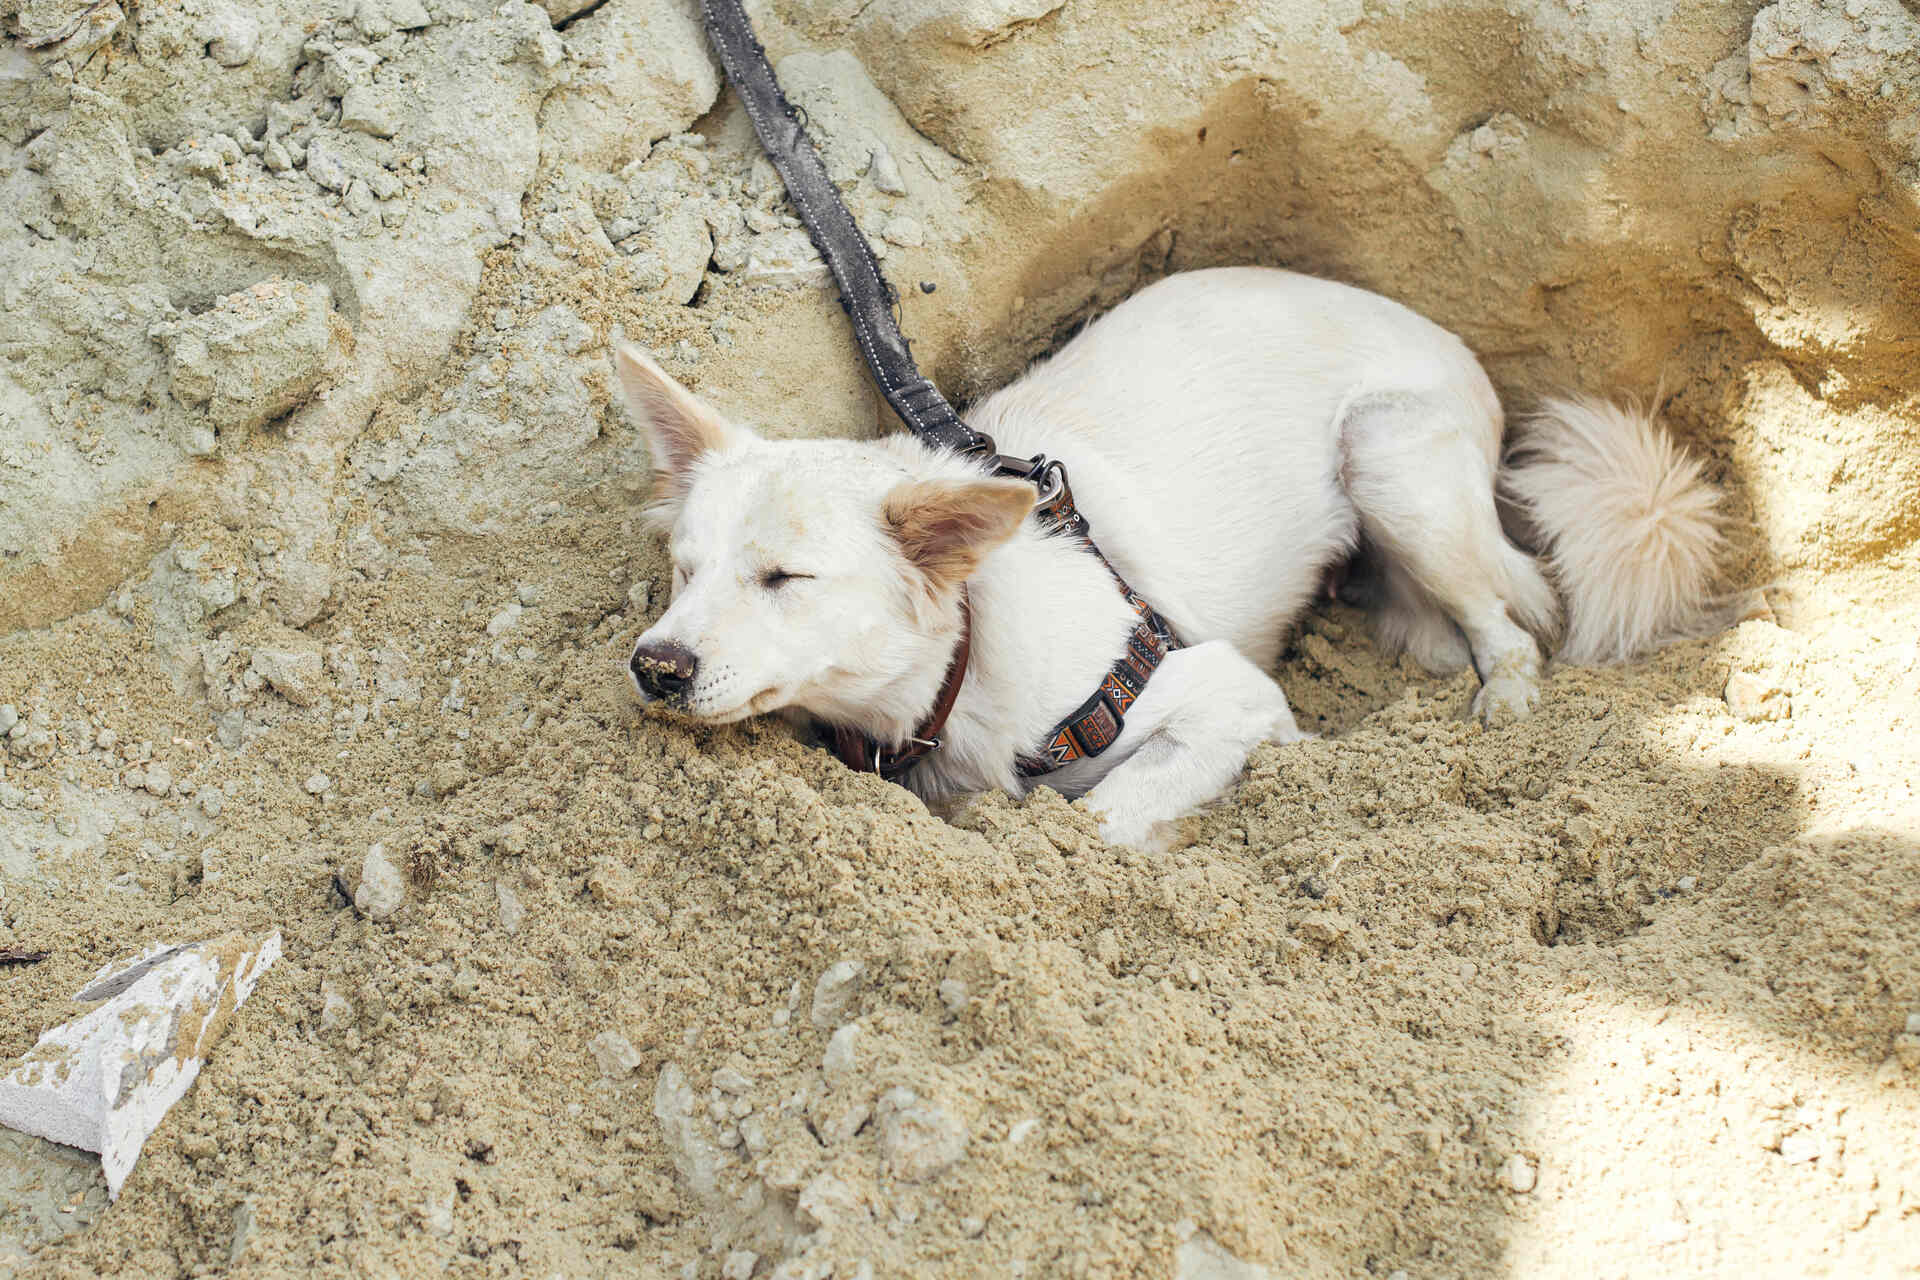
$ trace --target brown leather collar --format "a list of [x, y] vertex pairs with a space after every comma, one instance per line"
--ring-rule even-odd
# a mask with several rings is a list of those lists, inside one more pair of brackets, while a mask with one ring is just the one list
[[932, 711], [898, 751], [886, 750], [858, 729], [836, 726], [831, 730], [834, 750], [843, 763], [855, 771], [876, 773], [889, 781], [897, 781], [926, 755], [940, 746], [940, 734], [955, 704], [966, 674], [971, 647], [971, 618], [968, 594], [963, 584], [960, 594], [961, 627], [959, 640]]

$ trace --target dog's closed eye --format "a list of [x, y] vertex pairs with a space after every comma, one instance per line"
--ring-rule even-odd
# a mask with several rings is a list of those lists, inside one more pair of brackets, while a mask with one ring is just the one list
[[795, 580], [811, 580], [815, 575], [778, 569], [765, 571], [761, 579], [761, 585], [768, 589], [775, 589]]

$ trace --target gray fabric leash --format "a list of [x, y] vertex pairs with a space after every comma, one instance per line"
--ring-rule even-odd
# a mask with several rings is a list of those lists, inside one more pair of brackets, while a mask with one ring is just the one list
[[928, 443], [957, 453], [993, 455], [993, 440], [967, 426], [933, 384], [919, 372], [893, 314], [897, 297], [881, 272], [870, 247], [831, 180], [796, 111], [783, 94], [739, 0], [702, 0], [705, 28], [730, 83], [743, 102], [762, 146], [781, 176], [813, 242], [839, 284], [842, 305], [852, 321], [864, 359], [890, 405], [908, 427]]

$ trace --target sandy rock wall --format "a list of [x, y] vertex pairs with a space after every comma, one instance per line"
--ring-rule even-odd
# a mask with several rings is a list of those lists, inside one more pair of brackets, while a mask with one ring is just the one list
[[1351, 611], [1316, 612], [1278, 672], [1316, 744], [1258, 756], [1245, 786], [1166, 860], [1110, 848], [1058, 797], [987, 801], [947, 822], [769, 725], [694, 736], [634, 716], [620, 662], [667, 591], [660, 546], [640, 529], [645, 450], [609, 392], [608, 342], [624, 333], [729, 412], [779, 434], [869, 434], [883, 425], [823, 269], [704, 47], [690, 0], [0, 2], [0, 948], [59, 943], [44, 966], [0, 972], [19, 1025], [0, 1025], [0, 1055], [17, 1055], [126, 939], [282, 928], [288, 950], [105, 1218], [74, 1162], [11, 1144], [0, 1169], [0, 1260], [44, 1271], [650, 1272], [704, 1276], [1587, 1273], [1600, 1255], [1635, 1273], [1860, 1274], [1914, 1255], [1920, 1019], [1915, 707], [1920, 705], [1920, 438], [1912, 360], [1920, 331], [1920, 21], [1894, 0], [1519, 5], [1082, 0], [778, 0], [750, 6], [788, 89], [896, 284], [917, 353], [951, 393], [984, 392], [1097, 311], [1164, 271], [1223, 262], [1292, 264], [1384, 290], [1463, 333], [1514, 404], [1563, 386], [1654, 396], [1731, 492], [1737, 584], [1773, 586], [1737, 630], [1623, 670], [1557, 672], [1540, 718], [1499, 735], [1461, 722], [1471, 680], [1430, 680], [1371, 651]]

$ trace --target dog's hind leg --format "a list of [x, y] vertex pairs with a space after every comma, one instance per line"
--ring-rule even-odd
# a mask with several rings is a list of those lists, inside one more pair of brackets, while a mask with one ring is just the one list
[[1109, 751], [1124, 756], [1085, 797], [1087, 807], [1100, 819], [1102, 837], [1110, 842], [1148, 850], [1168, 848], [1179, 820], [1224, 794], [1238, 777], [1251, 750], [1263, 741], [1292, 741], [1302, 738], [1280, 686], [1230, 644], [1215, 640], [1173, 652], [1162, 663], [1138, 701], [1128, 710], [1124, 732]]
[[1534, 561], [1506, 540], [1495, 506], [1495, 469], [1499, 427], [1461, 399], [1443, 394], [1379, 393], [1362, 397], [1346, 408], [1339, 428], [1345, 457], [1342, 481], [1365, 532], [1389, 563], [1390, 597], [1382, 619], [1382, 639], [1404, 643], [1424, 665], [1443, 667], [1450, 655], [1444, 619], [1459, 627], [1483, 683], [1472, 709], [1491, 725], [1529, 715], [1535, 703], [1543, 659], [1535, 636], [1553, 628], [1558, 608], [1554, 593]]

